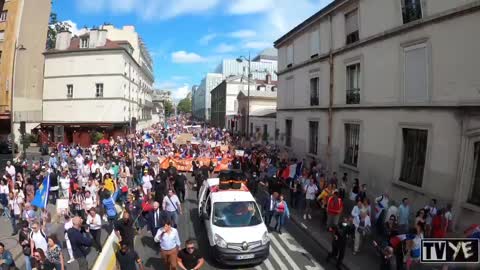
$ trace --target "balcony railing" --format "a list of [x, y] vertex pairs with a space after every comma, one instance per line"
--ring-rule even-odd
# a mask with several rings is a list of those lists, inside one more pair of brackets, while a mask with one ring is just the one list
[[356, 88], [352, 89], [346, 90], [346, 104], [360, 104], [360, 90], [359, 88]]
[[422, 18], [422, 16], [421, 5], [420, 0], [412, 0], [408, 1], [405, 1], [405, 5], [402, 8], [403, 23], [405, 24]]
[[310, 105], [313, 106], [318, 106], [319, 104], [319, 97], [317, 96], [311, 96], [310, 99]]

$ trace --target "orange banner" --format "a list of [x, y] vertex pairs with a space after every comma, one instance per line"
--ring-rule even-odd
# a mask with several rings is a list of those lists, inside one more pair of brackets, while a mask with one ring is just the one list
[[[185, 158], [159, 157], [160, 168], [166, 170], [171, 164], [179, 171], [188, 172], [192, 171], [192, 158]], [[217, 159], [203, 158], [197, 158], [196, 160], [200, 162], [204, 165], [209, 166], [211, 161], [215, 167], [214, 171], [217, 172], [224, 170], [228, 170], [228, 165], [232, 159], [230, 158], [223, 158], [219, 163]]]

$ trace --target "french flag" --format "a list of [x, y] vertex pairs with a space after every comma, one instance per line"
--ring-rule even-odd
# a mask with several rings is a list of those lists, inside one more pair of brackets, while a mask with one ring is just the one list
[[395, 236], [394, 236], [390, 238], [390, 243], [391, 247], [395, 249], [402, 241], [409, 240], [413, 239], [415, 236], [411, 234], [400, 234]]

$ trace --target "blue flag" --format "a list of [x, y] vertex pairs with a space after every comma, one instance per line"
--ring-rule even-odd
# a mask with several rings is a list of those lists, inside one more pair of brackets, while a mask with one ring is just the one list
[[44, 178], [43, 182], [40, 186], [36, 192], [35, 196], [31, 204], [37, 207], [42, 208], [46, 208], [47, 206], [48, 199], [50, 186], [50, 175], [49, 175]]

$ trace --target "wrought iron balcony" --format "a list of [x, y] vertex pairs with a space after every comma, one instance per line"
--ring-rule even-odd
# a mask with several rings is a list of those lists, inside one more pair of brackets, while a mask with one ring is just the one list
[[421, 5], [420, 0], [411, 0], [409, 1], [405, 1], [405, 5], [402, 7], [402, 11], [403, 23], [405, 24], [422, 18], [422, 16]]
[[360, 104], [360, 90], [359, 88], [356, 88], [352, 89], [346, 90], [346, 104]]

